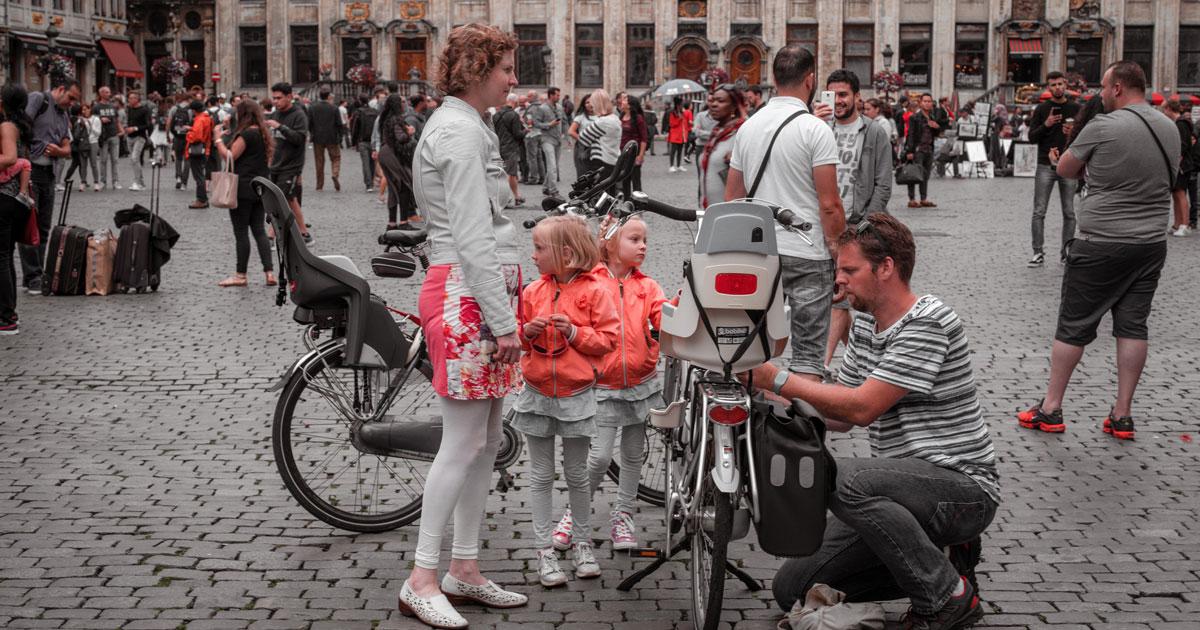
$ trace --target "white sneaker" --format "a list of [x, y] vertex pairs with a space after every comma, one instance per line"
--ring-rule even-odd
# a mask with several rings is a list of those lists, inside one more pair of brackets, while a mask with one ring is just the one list
[[1044, 265], [1044, 254], [1040, 253], [1036, 253], [1027, 263], [1027, 267], [1033, 268], [1036, 267], [1040, 267]]
[[80, 183], [78, 187], [78, 191], [82, 192], [86, 191], [88, 185], [84, 183]]
[[98, 192], [102, 190], [103, 189], [103, 185], [99, 183], [95, 183], [93, 187], [93, 191]]
[[468, 622], [453, 607], [445, 595], [441, 593], [428, 599], [419, 597], [412, 591], [406, 579], [399, 594], [398, 609], [405, 616], [414, 616], [424, 623], [435, 628], [455, 629], [468, 627]]
[[668, 171], [672, 173], [677, 172], [677, 167], [673, 166], [671, 166]]
[[114, 183], [111, 187], [115, 190], [121, 190], [122, 188], [122, 186], [118, 183]]
[[582, 579], [591, 579], [600, 577], [601, 570], [595, 557], [592, 542], [578, 542], [573, 547], [572, 556], [576, 577]]
[[132, 191], [139, 191], [144, 190], [144, 186], [134, 183], [129, 186], [129, 190]]
[[1180, 225], [1177, 229], [1172, 232], [1171, 231], [1171, 235], [1177, 237], [1185, 237], [1191, 235], [1191, 229], [1186, 225]]
[[539, 573], [539, 580], [542, 585], [547, 588], [552, 588], [563, 585], [567, 582], [568, 578], [559, 565], [557, 552], [552, 548], [538, 551]]
[[559, 551], [565, 551], [571, 547], [572, 537], [573, 522], [570, 510], [567, 510], [562, 517], [552, 535], [552, 544], [554, 548]]

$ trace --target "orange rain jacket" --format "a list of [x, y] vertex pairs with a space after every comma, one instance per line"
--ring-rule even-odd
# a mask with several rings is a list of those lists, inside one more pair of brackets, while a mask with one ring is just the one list
[[[581, 271], [566, 284], [560, 284], [553, 275], [544, 275], [523, 289], [520, 311], [520, 341], [525, 352], [521, 359], [521, 368], [526, 384], [545, 396], [558, 398], [573, 396], [593, 386], [597, 381], [605, 356], [616, 348], [620, 323], [614, 302], [598, 278], [588, 271]], [[565, 314], [576, 327], [573, 338], [567, 339], [549, 324], [540, 336], [532, 339], [526, 338], [523, 325], [537, 317], [548, 317], [555, 313]]]
[[659, 343], [651, 335], [651, 329], [659, 329], [661, 325], [662, 305], [665, 299], [662, 289], [657, 282], [637, 269], [632, 270], [624, 279], [615, 278], [606, 265], [601, 262], [592, 272], [600, 281], [612, 297], [618, 309], [619, 321], [619, 341], [616, 349], [604, 358], [600, 379], [596, 386], [607, 389], [623, 389], [638, 385], [655, 377], [659, 355]]

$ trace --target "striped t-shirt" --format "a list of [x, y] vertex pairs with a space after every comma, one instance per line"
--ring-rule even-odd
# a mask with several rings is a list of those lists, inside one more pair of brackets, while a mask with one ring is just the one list
[[856, 313], [838, 380], [847, 387], [858, 387], [870, 378], [903, 388], [909, 392], [869, 426], [869, 438], [873, 456], [899, 458], [917, 457], [941, 467], [961, 472], [975, 480], [994, 501], [1000, 501], [994, 449], [979, 403], [971, 366], [967, 339], [961, 321], [954, 311], [935, 296], [922, 296], [902, 318], [886, 330], [876, 333], [876, 319], [867, 313]]

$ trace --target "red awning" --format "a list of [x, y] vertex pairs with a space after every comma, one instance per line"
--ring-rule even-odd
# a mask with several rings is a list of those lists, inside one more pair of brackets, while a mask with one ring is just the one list
[[100, 44], [115, 69], [117, 77], [140, 79], [144, 76], [143, 68], [128, 42], [119, 40], [101, 39]]
[[1043, 54], [1042, 43], [1041, 39], [1018, 39], [1014, 38], [1009, 40], [1009, 50], [1011, 54], [1032, 55], [1039, 55]]

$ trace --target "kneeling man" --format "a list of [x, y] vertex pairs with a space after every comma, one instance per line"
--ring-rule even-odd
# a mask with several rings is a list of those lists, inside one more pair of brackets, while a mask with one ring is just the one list
[[969, 626], [983, 615], [972, 574], [979, 557], [980, 536], [993, 519], [1000, 499], [993, 445], [978, 401], [964, 326], [954, 311], [935, 296], [915, 296], [909, 285], [915, 261], [915, 245], [910, 229], [889, 214], [871, 214], [839, 237], [836, 283], [857, 312], [836, 384], [822, 384], [797, 378], [769, 363], [754, 370], [753, 383], [785, 398], [806, 400], [826, 417], [829, 429], [847, 431], [856, 426], [868, 428], [872, 458], [839, 460], [836, 489], [822, 548], [810, 557], [787, 560], [772, 585], [777, 603], [786, 611], [816, 583], [825, 583], [848, 594], [850, 602], [909, 598], [911, 605], [905, 628], [954, 629]]

